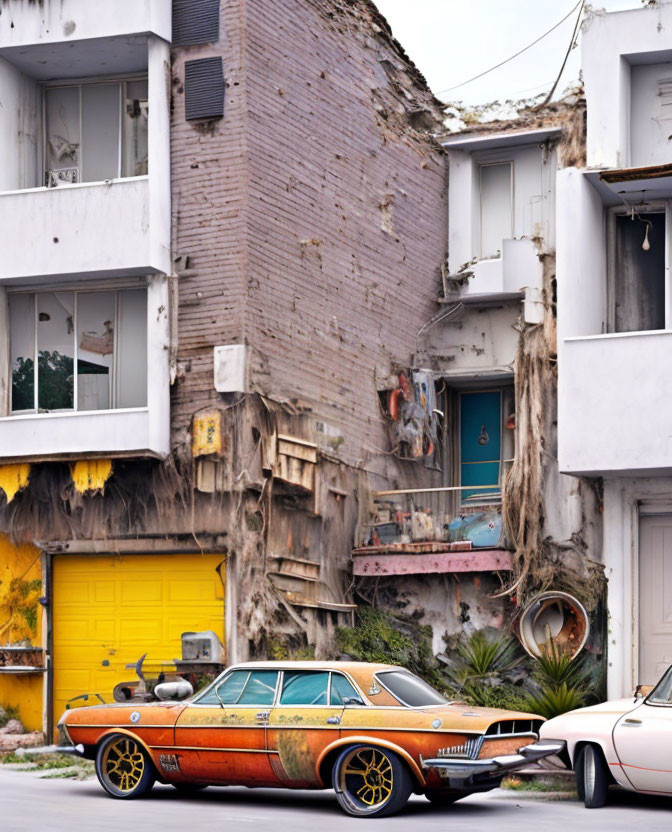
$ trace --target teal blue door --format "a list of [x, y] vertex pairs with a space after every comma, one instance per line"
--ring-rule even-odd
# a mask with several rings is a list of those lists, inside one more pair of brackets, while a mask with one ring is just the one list
[[462, 491], [462, 502], [500, 494], [501, 436], [501, 392], [496, 392], [461, 393], [460, 412], [460, 446], [461, 486], [491, 486], [491, 489], [483, 488]]

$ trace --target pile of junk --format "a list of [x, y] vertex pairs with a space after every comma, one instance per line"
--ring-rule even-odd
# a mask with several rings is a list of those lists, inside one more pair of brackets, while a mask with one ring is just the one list
[[[164, 701], [181, 701], [193, 695], [194, 691], [215, 679], [226, 667], [225, 659], [226, 651], [218, 637], [213, 631], [194, 632], [188, 631], [181, 634], [181, 659], [173, 659], [171, 670], [164, 670], [163, 666], [154, 674], [144, 668], [147, 652], [134, 663], [126, 665], [126, 669], [134, 670], [137, 678], [132, 680], [120, 682], [114, 686], [112, 693], [113, 700], [118, 703]], [[105, 699], [98, 693], [85, 693], [75, 697], [66, 704], [66, 710], [88, 704], [101, 703], [106, 704]]]

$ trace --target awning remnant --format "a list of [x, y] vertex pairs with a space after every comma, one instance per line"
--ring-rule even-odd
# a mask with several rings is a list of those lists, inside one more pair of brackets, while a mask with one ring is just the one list
[[0, 489], [5, 493], [8, 503], [12, 502], [17, 492], [28, 486], [30, 471], [30, 465], [27, 463], [15, 463], [17, 464], [0, 465]]
[[105, 484], [112, 473], [112, 461], [109, 459], [95, 459], [93, 460], [81, 460], [76, 462], [70, 466], [72, 479], [77, 491], [83, 494], [89, 492], [103, 491]]

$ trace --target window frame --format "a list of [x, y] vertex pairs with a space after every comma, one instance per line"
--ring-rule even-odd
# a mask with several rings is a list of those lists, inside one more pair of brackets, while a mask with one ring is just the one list
[[498, 255], [484, 253], [483, 236], [483, 201], [482, 172], [484, 168], [505, 165], [509, 165], [509, 186], [510, 200], [509, 204], [510, 216], [510, 235], [501, 239], [514, 239], [515, 219], [515, 199], [514, 195], [515, 183], [515, 160], [509, 157], [500, 159], [476, 159], [478, 175], [477, 180], [478, 204], [478, 222], [477, 247], [479, 260], [501, 259], [503, 255], [503, 244]]
[[[7, 304], [11, 296], [22, 294], [34, 296], [34, 384], [33, 397], [34, 407], [30, 409], [14, 410], [12, 406], [12, 378], [13, 370], [11, 349], [7, 354], [6, 370], [9, 393], [9, 409], [5, 418], [45, 417], [60, 415], [77, 415], [147, 411], [149, 404], [149, 382], [145, 391], [146, 401], [144, 405], [135, 407], [113, 407], [97, 410], [77, 409], [78, 393], [78, 362], [79, 350], [78, 327], [78, 294], [90, 294], [95, 292], [115, 294], [115, 313], [114, 348], [110, 377], [110, 402], [115, 401], [117, 396], [117, 385], [119, 298], [119, 293], [124, 290], [143, 290], [148, 304], [148, 284], [147, 279], [137, 280], [117, 281], [109, 285], [103, 283], [81, 284], [74, 285], [70, 283], [7, 287]], [[73, 407], [44, 411], [40, 411], [39, 405], [38, 319], [39, 313], [37, 298], [40, 293], [73, 293]], [[12, 320], [7, 306], [8, 333], [11, 338]], [[148, 362], [150, 331], [148, 326], [145, 358]]]
[[606, 333], [611, 335], [655, 333], [672, 329], [672, 279], [670, 273], [672, 262], [672, 199], [661, 199], [636, 205], [637, 213], [661, 213], [665, 215], [665, 261], [664, 265], [665, 319], [663, 330], [629, 330], [624, 332], [616, 330], [616, 287], [617, 271], [616, 262], [617, 240], [617, 216], [629, 216], [631, 212], [624, 205], [607, 207], [606, 212], [606, 314]]
[[146, 178], [148, 174], [144, 174], [136, 176], [123, 176], [124, 158], [124, 103], [126, 99], [125, 90], [128, 83], [146, 81], [149, 85], [149, 73], [145, 72], [126, 74], [116, 74], [105, 76], [89, 76], [73, 79], [60, 79], [45, 81], [40, 84], [41, 139], [38, 146], [38, 172], [40, 172], [40, 186], [50, 188], [56, 187], [48, 185], [47, 156], [48, 129], [47, 118], [47, 93], [49, 89], [64, 88], [77, 88], [79, 92], [79, 116], [80, 138], [78, 170], [78, 183], [72, 183], [62, 182], [58, 187], [70, 187], [74, 185], [89, 185], [101, 180], [82, 181], [81, 177], [82, 163], [85, 150], [81, 141], [82, 125], [82, 86], [108, 84], [120, 84], [119, 109], [119, 124], [117, 166], [117, 175], [112, 179], [133, 179]]

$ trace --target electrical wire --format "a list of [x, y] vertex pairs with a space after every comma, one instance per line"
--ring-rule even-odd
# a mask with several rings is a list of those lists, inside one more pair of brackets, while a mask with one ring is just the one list
[[579, 6], [583, 7], [585, 0], [579, 0], [573, 8], [559, 21], [552, 27], [535, 40], [513, 55], [490, 68], [467, 80], [450, 88], [439, 91], [436, 95], [439, 96], [452, 91], [468, 84], [486, 75], [504, 65], [530, 49], [550, 34], [569, 18]]
[[583, 11], [585, 4], [585, 0], [582, 0], [573, 31], [569, 46], [566, 53], [559, 73], [551, 89], [539, 107], [543, 107], [549, 103], [557, 87], [564, 70], [570, 54], [576, 43]]

